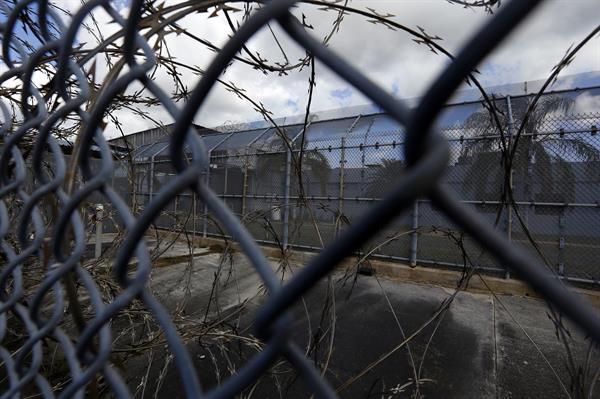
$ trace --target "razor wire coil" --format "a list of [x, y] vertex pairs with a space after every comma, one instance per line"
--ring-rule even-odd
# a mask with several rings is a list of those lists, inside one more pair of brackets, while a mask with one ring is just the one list
[[[0, 275], [0, 342], [6, 338], [9, 318], [17, 318], [26, 335], [17, 350], [0, 344], [0, 357], [8, 380], [2, 398], [18, 397], [25, 387], [32, 384], [46, 397], [83, 397], [87, 386], [99, 373], [115, 397], [131, 397], [127, 384], [111, 360], [112, 334], [109, 324], [114, 315], [138, 299], [153, 316], [165, 336], [186, 397], [226, 398], [241, 393], [281, 357], [288, 359], [318, 398], [336, 397], [333, 390], [289, 337], [291, 317], [287, 310], [337, 264], [381, 230], [387, 223], [418, 199], [427, 198], [499, 260], [517, 272], [561, 312], [570, 317], [596, 341], [600, 343], [600, 322], [593, 310], [527, 255], [478, 219], [438, 184], [448, 162], [448, 144], [432, 125], [441, 108], [466, 77], [541, 1], [515, 0], [504, 6], [471, 40], [434, 83], [414, 110], [409, 109], [309, 34], [290, 12], [296, 0], [269, 0], [239, 28], [213, 60], [183, 107], [176, 105], [148, 74], [156, 62], [153, 50], [137, 27], [144, 9], [144, 0], [132, 0], [128, 19], [123, 18], [107, 0], [89, 0], [72, 17], [67, 27], [45, 0], [21, 0], [11, 8], [0, 2], [8, 17], [2, 25], [2, 60], [8, 68], [0, 77], [2, 87], [15, 79], [22, 81], [22, 99], [18, 111], [0, 100], [2, 152], [0, 158], [0, 246], [3, 257]], [[256, 32], [275, 21], [291, 38], [406, 127], [405, 157], [409, 164], [398, 185], [283, 286], [245, 227], [202, 179], [210, 158], [201, 138], [192, 129], [194, 119], [221, 73]], [[214, 218], [236, 239], [266, 287], [268, 294], [255, 319], [256, 335], [264, 341], [264, 348], [233, 375], [209, 392], [203, 392], [190, 356], [169, 315], [147, 287], [151, 260], [143, 235], [174, 197], [191, 188], [207, 205]], [[100, 127], [105, 111], [116, 97], [134, 83], [144, 85], [176, 122], [170, 137], [170, 160], [177, 174], [153, 196], [150, 203], [137, 218], [110, 183], [115, 161]], [[104, 303], [92, 275], [81, 265], [87, 238], [79, 209], [94, 192], [103, 196], [113, 207], [128, 233], [112, 264], [112, 272], [123, 289], [108, 303]], [[95, 52], [81, 58], [75, 54], [77, 33], [83, 22], [97, 8], [103, 8], [123, 30], [124, 62], [128, 69], [93, 97], [82, 66]], [[52, 131], [53, 125], [75, 113], [83, 122], [74, 156], [83, 178], [82, 184], [69, 183], [72, 172]], [[93, 316], [80, 325], [76, 341], [59, 325], [66, 312], [68, 281], [80, 283], [88, 296]], [[41, 369], [44, 355], [43, 339], [54, 339], [63, 351], [70, 377], [67, 384], [54, 390]], [[31, 79], [36, 66], [50, 62], [57, 68], [52, 80], [54, 93], [60, 96], [60, 107], [47, 110], [44, 96]], [[17, 37], [17, 23], [23, 11], [36, 5], [40, 33], [36, 50], [31, 53]], [[31, 300], [23, 303], [25, 265], [31, 257], [45, 261], [44, 275]], [[49, 195], [55, 197], [59, 211], [51, 231], [46, 231], [40, 210], [42, 200]], [[36, 184], [31, 192], [26, 190], [27, 162], [31, 162]], [[19, 201], [18, 225], [12, 225], [10, 201]], [[93, 149], [100, 154], [100, 168], [92, 168], [88, 155]], [[34, 137], [31, 154], [24, 154], [20, 144]], [[42, 164], [48, 155], [52, 161], [52, 174], [47, 173]], [[138, 259], [133, 273], [128, 267], [134, 255]], [[185, 145], [193, 156], [186, 162]], [[58, 32], [49, 31], [49, 20]]]

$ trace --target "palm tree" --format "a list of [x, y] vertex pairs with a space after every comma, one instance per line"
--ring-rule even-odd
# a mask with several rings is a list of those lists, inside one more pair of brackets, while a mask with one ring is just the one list
[[308, 168], [310, 168], [311, 174], [313, 176], [318, 180], [320, 189], [320, 196], [327, 196], [327, 185], [331, 171], [328, 159], [323, 153], [316, 150], [303, 151], [303, 156], [302, 165], [304, 165]]
[[[261, 177], [258, 181], [268, 181], [277, 188], [283, 187], [285, 182], [285, 171], [287, 159], [287, 154], [284, 150], [273, 153], [269, 153], [258, 155], [256, 166], [256, 174]], [[327, 184], [329, 180], [331, 169], [328, 159], [323, 153], [317, 150], [304, 150], [302, 153], [302, 164], [303, 180], [304, 184], [312, 175], [318, 180], [320, 189], [320, 196], [327, 196]], [[297, 174], [294, 165], [292, 165], [291, 172], [297, 183]], [[308, 140], [305, 140], [305, 149], [308, 145]], [[298, 151], [294, 153], [298, 156], [301, 153]], [[308, 171], [312, 172], [309, 174], [305, 173]]]
[[[574, 103], [570, 98], [553, 95], [541, 99], [534, 111], [529, 114], [514, 152], [512, 165], [515, 194], [521, 196], [527, 201], [533, 200], [539, 202], [573, 202], [575, 193], [573, 165], [573, 159], [585, 161], [591, 166], [600, 159], [600, 150], [580, 137], [554, 133], [559, 127], [545, 128], [550, 119], [558, 117], [572, 110]], [[502, 156], [502, 146], [498, 131], [488, 111], [479, 111], [469, 116], [466, 121], [464, 127], [472, 139], [465, 142], [461, 151], [459, 164], [468, 164], [463, 185], [465, 191], [475, 197], [474, 199], [487, 201], [500, 199], [504, 180], [504, 172]], [[512, 102], [512, 109], [515, 127], [519, 127], [526, 115], [529, 104], [524, 98]], [[508, 126], [506, 107], [500, 106], [499, 111], [501, 125]], [[544, 134], [543, 130], [554, 130], [552, 134]]]
[[369, 183], [366, 189], [366, 195], [372, 198], [381, 198], [385, 192], [397, 184], [398, 181], [403, 172], [404, 166], [403, 161], [396, 159], [382, 159], [380, 164], [372, 165], [369, 166], [372, 173], [369, 179]]
[[[320, 189], [320, 196], [327, 196], [327, 185], [331, 171], [328, 159], [323, 153], [314, 149], [302, 151], [302, 181], [303, 185], [301, 190], [299, 183], [298, 169], [300, 152], [295, 150], [295, 158], [290, 170], [291, 176], [290, 182], [292, 189], [292, 195], [312, 195], [307, 186], [310, 182], [311, 177], [315, 177], [318, 181]], [[259, 191], [267, 194], [280, 193], [284, 192], [286, 174], [287, 152], [282, 148], [278, 151], [258, 155], [255, 168], [257, 187]], [[291, 218], [296, 219], [304, 220], [304, 207], [300, 207], [299, 214], [293, 213]], [[308, 147], [308, 141], [305, 140], [304, 148]]]

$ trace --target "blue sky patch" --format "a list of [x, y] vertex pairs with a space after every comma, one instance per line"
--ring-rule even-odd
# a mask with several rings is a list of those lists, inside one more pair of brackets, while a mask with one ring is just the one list
[[286, 103], [286, 106], [292, 110], [292, 112], [298, 112], [299, 110], [298, 101], [295, 101], [291, 99], [288, 99]]
[[347, 99], [353, 95], [352, 91], [349, 87], [344, 89], [340, 89], [332, 90], [330, 93], [331, 96], [337, 99], [342, 100], [343, 100]]

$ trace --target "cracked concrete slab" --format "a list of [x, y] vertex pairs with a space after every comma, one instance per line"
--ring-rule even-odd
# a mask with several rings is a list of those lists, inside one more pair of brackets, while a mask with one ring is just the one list
[[[451, 291], [442, 287], [359, 275], [355, 281], [351, 278], [343, 281], [343, 270], [338, 270], [332, 276], [335, 299], [335, 324], [329, 311], [323, 312], [323, 303], [328, 291], [328, 280], [321, 280], [292, 311], [295, 318], [291, 336], [301, 348], [320, 340], [318, 348], [310, 355], [321, 367], [328, 360], [325, 378], [346, 398], [392, 398], [413, 397], [415, 373], [419, 378], [419, 393], [426, 398], [566, 398], [572, 382], [565, 366], [567, 352], [556, 336], [553, 324], [547, 316], [547, 307], [542, 300], [525, 297], [462, 292], [457, 295], [444, 316], [429, 324], [408, 344], [398, 349], [404, 338], [420, 328], [440, 307]], [[152, 274], [152, 286], [160, 300], [172, 310], [186, 297], [180, 322], [193, 324], [228, 313], [243, 303], [247, 303], [234, 324], [240, 335], [251, 337], [252, 317], [265, 300], [258, 277], [243, 256], [237, 253], [223, 260], [218, 253], [208, 253], [194, 259], [193, 264], [183, 263], [155, 269]], [[230, 352], [226, 356], [208, 340], [199, 337], [188, 340], [188, 346], [204, 387], [209, 388], [245, 363], [252, 350], [244, 349], [236, 352], [234, 343], [227, 343]], [[278, 397], [301, 398], [310, 397], [309, 389], [299, 380], [294, 378], [290, 368], [282, 367], [277, 374], [264, 377], [253, 389], [253, 397]], [[588, 341], [570, 325], [569, 341], [575, 364], [585, 365]], [[176, 372], [169, 369], [158, 396], [168, 398], [181, 395], [181, 385]], [[144, 358], [132, 362], [130, 373], [132, 388], [146, 369]], [[149, 372], [151, 377], [146, 392], [153, 392], [152, 385], [160, 371], [161, 361], [155, 361]], [[590, 359], [595, 371], [600, 365], [600, 359], [595, 355]], [[335, 330], [331, 356], [325, 357]], [[214, 275], [219, 275], [221, 283], [213, 286]], [[287, 276], [302, 265], [294, 263]], [[278, 260], [272, 259], [273, 269], [278, 268]], [[561, 386], [547, 362], [562, 381]], [[362, 377], [350, 384], [353, 378], [362, 373]]]

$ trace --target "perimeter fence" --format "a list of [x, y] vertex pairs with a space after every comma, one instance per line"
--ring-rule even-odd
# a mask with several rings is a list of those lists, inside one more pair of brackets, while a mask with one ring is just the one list
[[[510, 140], [511, 129], [520, 123], [534, 96], [496, 97], [494, 101], [503, 117], [503, 134], [492, 124], [489, 113], [481, 102], [462, 103], [445, 108], [443, 120], [455, 122], [439, 129], [450, 145], [449, 163], [440, 183], [480, 217], [515, 243], [550, 265], [560, 275], [577, 282], [597, 283], [600, 273], [596, 260], [600, 254], [600, 140], [597, 134], [600, 123], [600, 112], [560, 114], [558, 107], [576, 103], [578, 97], [599, 95], [600, 89], [574, 89], [546, 95], [540, 100], [542, 112], [519, 138], [511, 179], [514, 202], [502, 197], [507, 174], [503, 164], [502, 136]], [[308, 123], [305, 132], [303, 124], [221, 133], [204, 129], [201, 133], [210, 152], [210, 165], [204, 172], [204, 180], [240, 219], [259, 243], [319, 251], [355, 222], [401, 178], [405, 169], [403, 128], [387, 114], [375, 114]], [[466, 236], [425, 198], [414, 202], [409, 212], [397, 218], [356, 252], [375, 258], [399, 260], [406, 263], [447, 267], [464, 267], [464, 251], [477, 266], [490, 272], [504, 273], [508, 268], [482, 252], [473, 239]], [[169, 142], [154, 138], [133, 151], [137, 202], [142, 209], [176, 174], [169, 158]], [[193, 193], [179, 194], [156, 221], [157, 227], [168, 230], [184, 229], [197, 235], [216, 237], [226, 236], [224, 229], [208, 212], [208, 208]], [[283, 140], [277, 130], [285, 131], [289, 146]], [[167, 138], [169, 127], [163, 127], [164, 134]]]

